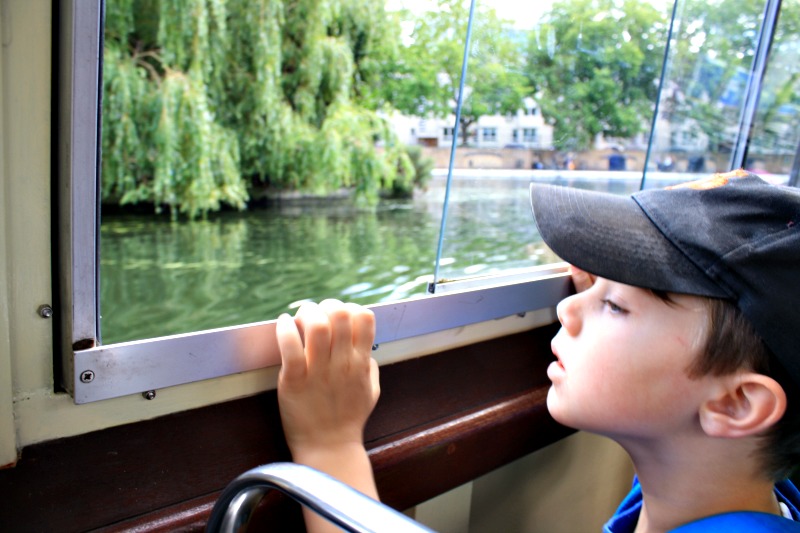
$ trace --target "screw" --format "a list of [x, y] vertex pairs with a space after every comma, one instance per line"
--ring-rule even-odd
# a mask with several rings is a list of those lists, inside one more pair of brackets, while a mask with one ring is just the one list
[[373, 344], [372, 347], [372, 351], [374, 351], [378, 350], [379, 346], [379, 344]]
[[94, 372], [90, 370], [85, 370], [87, 371], [82, 372], [80, 376], [80, 380], [84, 383], [88, 383], [92, 382], [95, 376]]
[[149, 400], [153, 400], [156, 396], [156, 391], [154, 390], [148, 390], [150, 391], [143, 392], [142, 395], [144, 399]]
[[43, 305], [39, 306], [37, 311], [39, 315], [43, 318], [48, 319], [52, 317], [54, 312], [52, 308], [48, 305], [44, 304], [46, 305]]

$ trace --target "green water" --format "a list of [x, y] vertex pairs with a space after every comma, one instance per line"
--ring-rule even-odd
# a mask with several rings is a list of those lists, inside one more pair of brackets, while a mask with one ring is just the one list
[[[411, 200], [382, 202], [376, 210], [358, 210], [343, 204], [330, 203], [311, 207], [284, 207], [216, 215], [205, 221], [172, 222], [167, 218], [137, 215], [104, 215], [101, 226], [100, 295], [102, 343], [106, 344], [274, 319], [282, 312], [291, 312], [303, 301], [333, 298], [365, 304], [425, 296], [428, 281], [432, 280], [445, 190], [440, 182]], [[490, 273], [512, 266], [530, 266], [551, 261], [555, 258], [541, 246], [531, 217], [528, 196], [528, 180], [497, 180], [490, 182], [458, 182], [451, 194], [440, 279]]]

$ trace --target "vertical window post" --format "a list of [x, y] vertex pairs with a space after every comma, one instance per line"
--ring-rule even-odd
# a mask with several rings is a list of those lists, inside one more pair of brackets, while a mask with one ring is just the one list
[[102, 2], [98, 0], [64, 0], [59, 6], [60, 41], [57, 74], [59, 78], [57, 143], [58, 151], [58, 236], [60, 311], [62, 335], [61, 352], [63, 386], [72, 393], [76, 377], [81, 371], [73, 366], [73, 351], [99, 345], [97, 281], [98, 228], [99, 224], [98, 201], [98, 188], [101, 70]]

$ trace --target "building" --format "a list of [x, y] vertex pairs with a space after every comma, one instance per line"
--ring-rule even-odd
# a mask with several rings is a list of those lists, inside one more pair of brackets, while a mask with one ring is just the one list
[[[538, 106], [532, 98], [524, 98], [523, 107], [513, 115], [484, 115], [470, 128], [469, 143], [471, 147], [488, 148], [519, 148], [539, 150], [553, 150], [553, 127], [545, 122]], [[419, 117], [393, 113], [389, 118], [395, 132], [400, 141], [406, 144], [433, 147], [446, 147], [452, 145], [454, 132], [455, 116], [451, 115], [443, 118]]]

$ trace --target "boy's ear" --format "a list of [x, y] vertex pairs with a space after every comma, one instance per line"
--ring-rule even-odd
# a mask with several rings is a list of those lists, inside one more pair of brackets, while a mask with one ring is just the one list
[[700, 424], [707, 435], [716, 437], [735, 438], [760, 434], [771, 427], [780, 420], [786, 409], [786, 394], [782, 387], [773, 379], [762, 374], [748, 372], [721, 378], [719, 382], [722, 386], [700, 407]]

